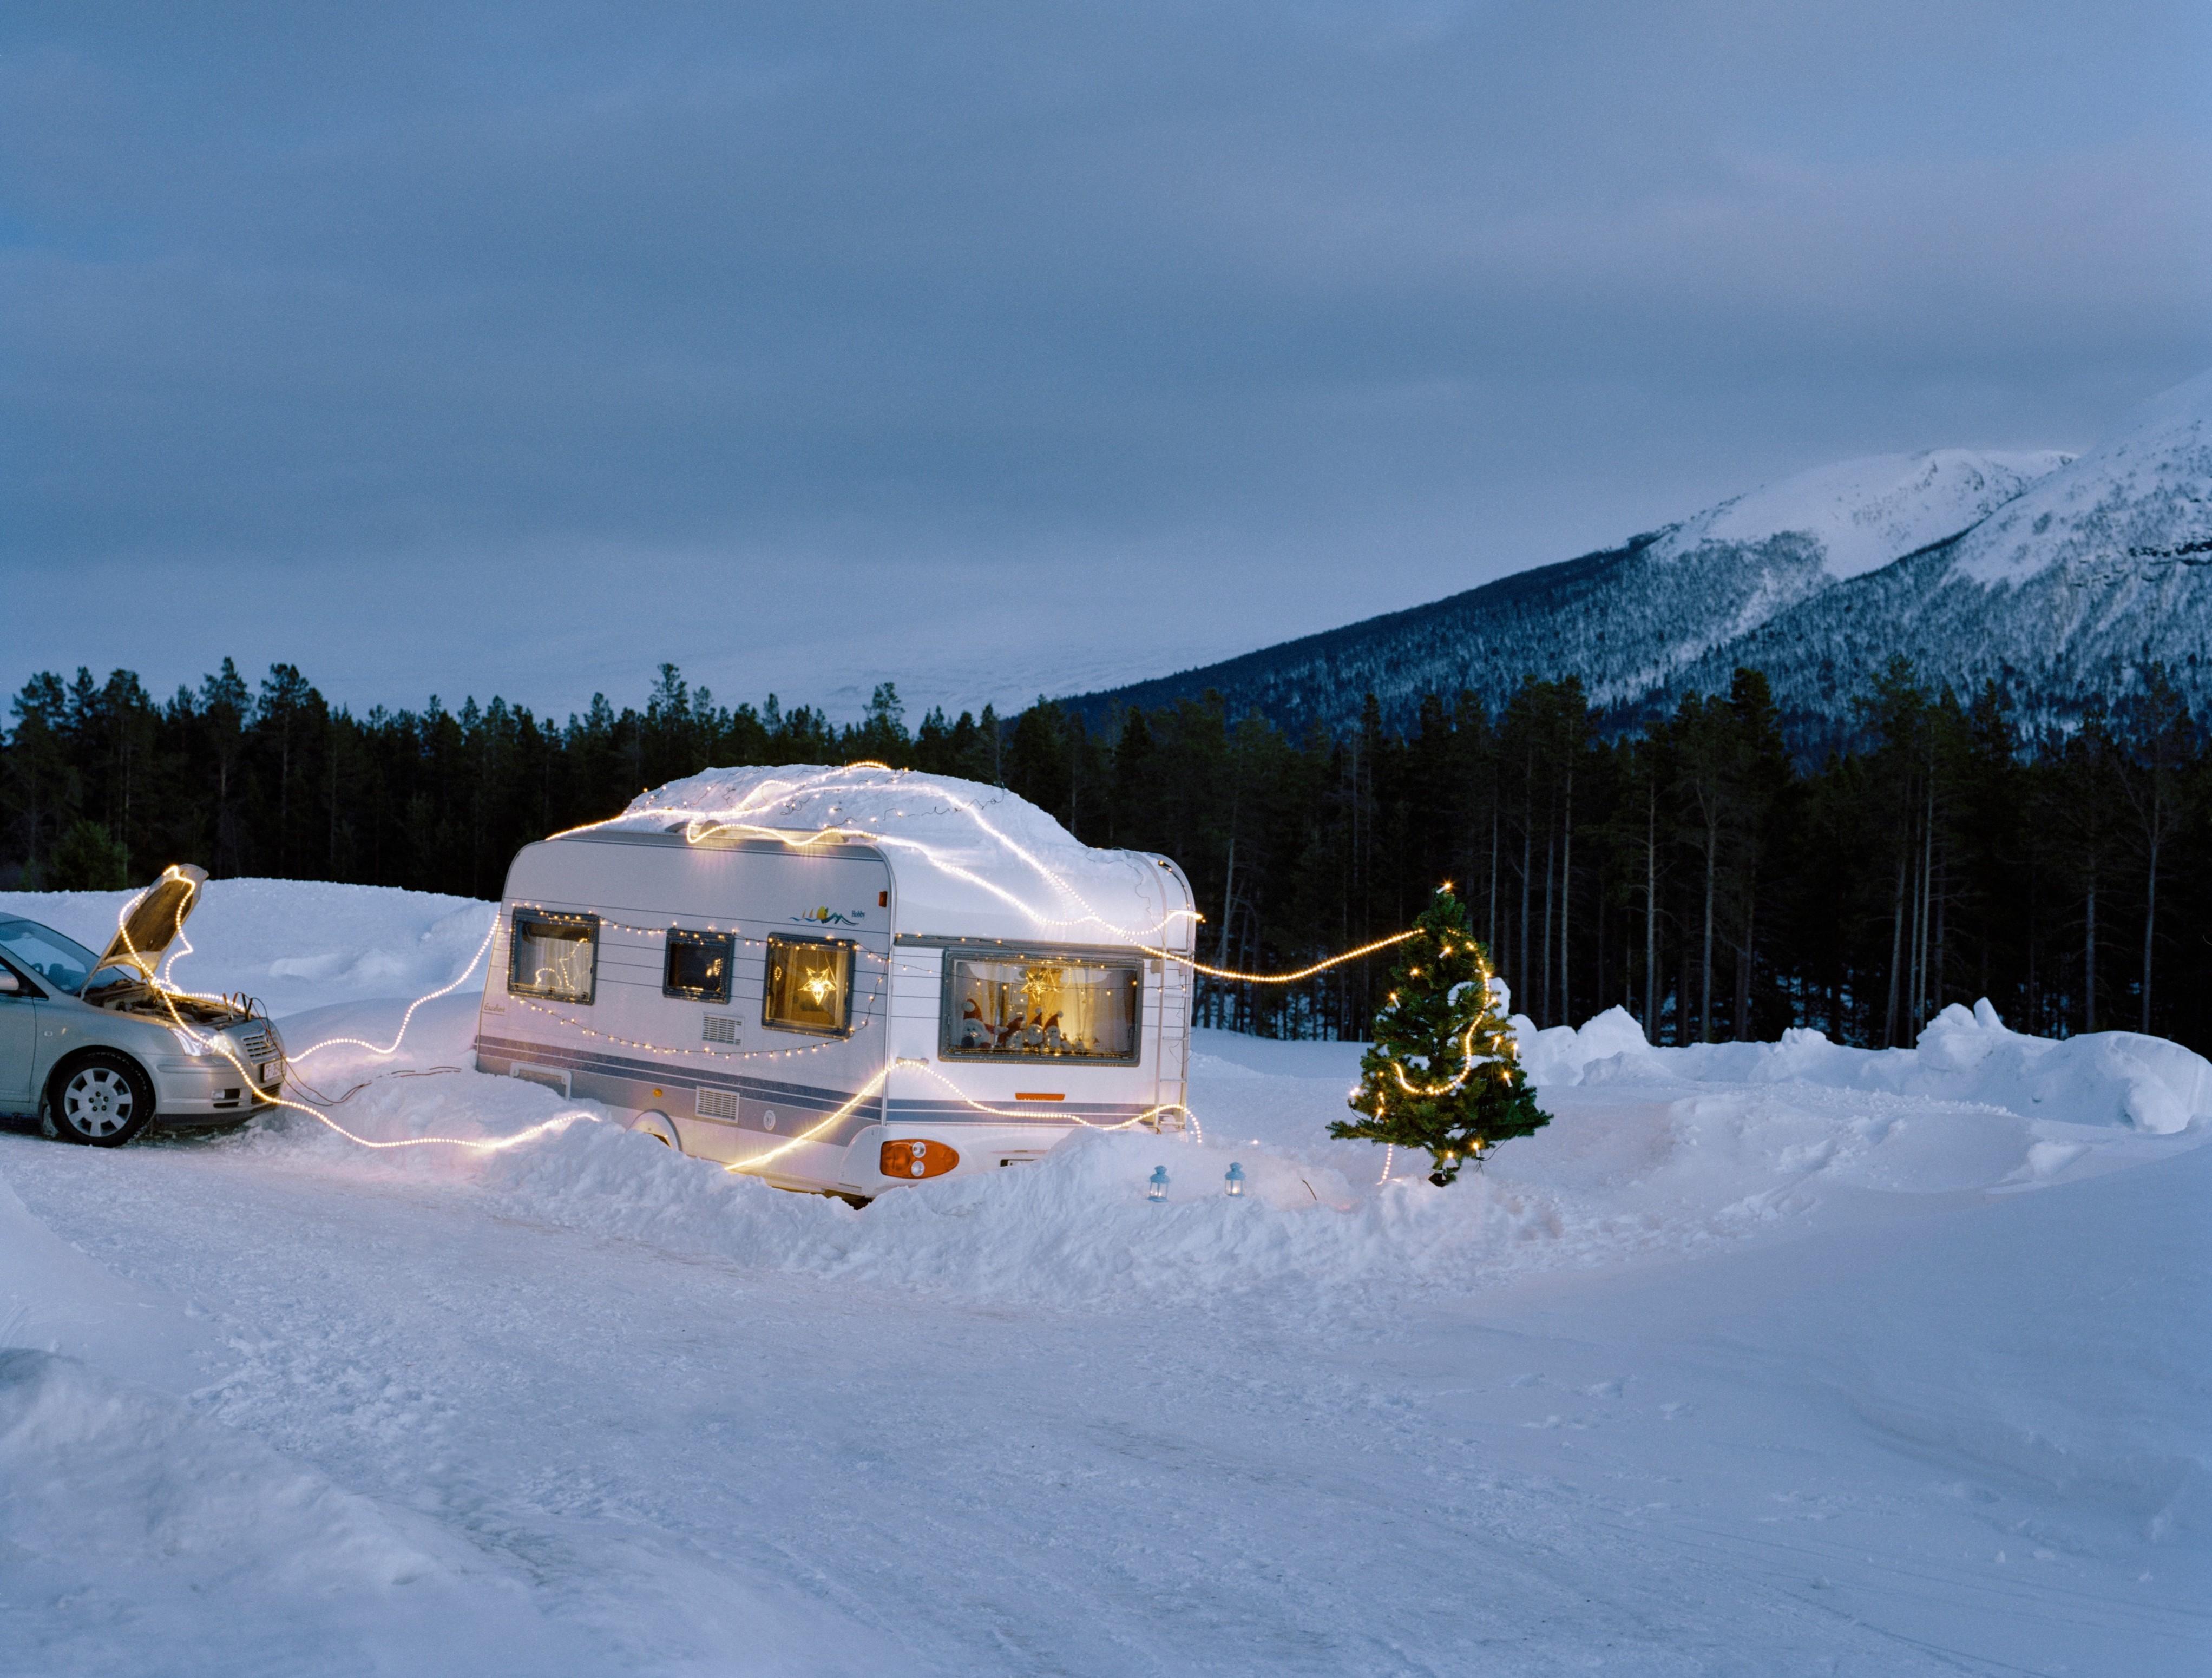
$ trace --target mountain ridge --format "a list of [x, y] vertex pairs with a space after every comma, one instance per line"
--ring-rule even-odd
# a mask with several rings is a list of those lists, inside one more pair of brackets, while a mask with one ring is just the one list
[[1692, 693], [1721, 691], [1738, 664], [1764, 669], [1801, 748], [1850, 729], [1852, 701], [1894, 652], [1910, 657], [1925, 679], [1966, 693], [1996, 680], [2039, 721], [2063, 721], [2093, 696], [2125, 694], [2154, 658], [2170, 665], [2195, 703], [2212, 675], [2212, 373], [2141, 403], [2087, 452], [1937, 450], [1836, 463], [1782, 479], [1609, 548], [1512, 574], [1448, 597], [1177, 673], [1064, 700], [1097, 724], [1118, 710], [1218, 693], [1234, 715], [1256, 710], [1291, 732], [1352, 726], [1370, 691], [1395, 724], [1409, 724], [1423, 694], [1474, 691], [1495, 710], [1526, 677], [1578, 678], [1610, 726], [1627, 726]]

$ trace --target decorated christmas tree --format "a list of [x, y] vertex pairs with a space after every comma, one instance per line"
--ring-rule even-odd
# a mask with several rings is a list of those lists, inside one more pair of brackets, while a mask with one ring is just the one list
[[1349, 1105], [1365, 1118], [1331, 1124], [1334, 1137], [1365, 1139], [1428, 1152], [1434, 1166], [1430, 1180], [1441, 1187], [1454, 1182], [1462, 1164], [1504, 1140], [1528, 1135], [1550, 1121], [1533, 1099], [1518, 1061], [1514, 1033], [1504, 1015], [1487, 953], [1473, 935], [1466, 910], [1448, 887], [1439, 890], [1415, 923], [1415, 935], [1401, 945], [1387, 999], [1375, 1016], [1372, 1044], [1363, 1057], [1361, 1081]]

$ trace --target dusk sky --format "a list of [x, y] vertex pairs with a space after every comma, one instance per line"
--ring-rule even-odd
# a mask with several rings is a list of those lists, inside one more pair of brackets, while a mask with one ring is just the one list
[[664, 657], [727, 700], [778, 694], [850, 716], [877, 681], [896, 680], [912, 714], [1158, 675], [1606, 546], [1783, 474], [1854, 455], [1937, 446], [2082, 447], [2132, 403], [2212, 365], [2212, 13], [2197, 0], [1832, 5], [1321, 3], [1273, 8], [476, 5], [426, 7], [9, 6], [0, 21], [0, 676], [12, 692], [35, 669], [131, 666], [161, 693], [232, 655], [252, 677], [281, 658], [356, 708], [500, 693], [544, 711], [638, 702]]

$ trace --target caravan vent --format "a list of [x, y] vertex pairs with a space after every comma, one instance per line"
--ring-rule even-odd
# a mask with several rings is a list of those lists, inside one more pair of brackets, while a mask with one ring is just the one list
[[566, 1097], [572, 1093], [570, 1073], [563, 1069], [517, 1063], [511, 1069], [512, 1076], [546, 1087]]
[[696, 1112], [702, 1117], [733, 1121], [738, 1118], [738, 1097], [734, 1092], [701, 1088], [696, 1091]]
[[732, 1017], [709, 1014], [703, 1018], [703, 1039], [708, 1042], [735, 1044], [739, 1041], [738, 1021]]

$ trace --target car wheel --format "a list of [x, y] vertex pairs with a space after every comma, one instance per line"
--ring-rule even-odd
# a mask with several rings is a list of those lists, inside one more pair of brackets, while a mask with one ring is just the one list
[[96, 1146], [119, 1147], [141, 1133], [155, 1117], [154, 1091], [147, 1075], [128, 1057], [110, 1051], [92, 1051], [66, 1063], [56, 1075], [49, 1091], [49, 1113], [62, 1139]]

